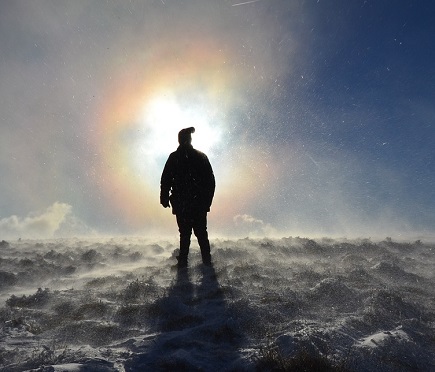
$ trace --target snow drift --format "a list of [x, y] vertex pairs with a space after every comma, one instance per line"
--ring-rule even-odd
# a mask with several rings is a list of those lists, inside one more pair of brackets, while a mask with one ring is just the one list
[[418, 241], [409, 242], [358, 240], [307, 239], [290, 237], [277, 240], [212, 240], [213, 268], [202, 268], [198, 247], [192, 244], [189, 269], [180, 271], [172, 269], [176, 242], [154, 242], [138, 238], [80, 240], [2, 241], [0, 245], [0, 369], [6, 371], [87, 371], [200, 370], [214, 371], [289, 370], [300, 364], [322, 366], [323, 370], [381, 371], [416, 370], [426, 371], [435, 369], [435, 290], [434, 282], [435, 244]]

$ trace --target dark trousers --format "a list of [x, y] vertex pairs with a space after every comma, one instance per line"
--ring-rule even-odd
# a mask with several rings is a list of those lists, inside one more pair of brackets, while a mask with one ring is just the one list
[[203, 212], [192, 215], [183, 215], [177, 214], [176, 217], [180, 235], [180, 249], [179, 262], [187, 262], [191, 239], [192, 229], [197, 239], [201, 250], [202, 262], [205, 264], [210, 264], [211, 262], [210, 247], [207, 230], [207, 212]]

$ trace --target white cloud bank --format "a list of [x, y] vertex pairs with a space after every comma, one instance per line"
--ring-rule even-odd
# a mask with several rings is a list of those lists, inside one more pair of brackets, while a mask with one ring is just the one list
[[77, 231], [82, 232], [88, 229], [76, 218], [72, 214], [72, 206], [67, 203], [56, 202], [44, 211], [38, 212], [31, 212], [25, 217], [21, 217], [14, 215], [0, 220], [0, 234], [1, 238], [51, 238], [56, 235], [63, 235], [62, 232], [68, 232], [67, 235], [70, 235]]
[[251, 237], [268, 237], [276, 235], [277, 231], [269, 223], [265, 223], [264, 221], [247, 214], [243, 214], [241, 215], [237, 215], [232, 218], [238, 231], [241, 233]]

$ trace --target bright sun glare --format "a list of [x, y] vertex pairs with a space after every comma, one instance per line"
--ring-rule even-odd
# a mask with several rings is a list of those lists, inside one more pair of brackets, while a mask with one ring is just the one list
[[192, 126], [195, 127], [195, 132], [192, 136], [192, 143], [195, 148], [209, 155], [210, 151], [217, 146], [220, 140], [221, 134], [218, 126], [212, 126], [212, 118], [208, 111], [206, 106], [194, 102], [189, 105], [181, 105], [176, 98], [168, 94], [158, 96], [148, 102], [144, 107], [138, 118], [139, 130], [139, 136], [135, 140], [136, 144], [135, 159], [138, 167], [147, 173], [151, 170], [157, 172], [161, 172], [161, 168], [168, 155], [178, 147], [178, 133], [181, 129]]

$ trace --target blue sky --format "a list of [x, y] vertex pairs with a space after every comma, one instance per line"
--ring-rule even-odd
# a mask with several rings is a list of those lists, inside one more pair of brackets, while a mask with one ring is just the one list
[[[207, 151], [217, 176], [217, 193], [209, 219], [211, 235], [258, 235], [422, 236], [433, 234], [435, 223], [435, 105], [434, 5], [428, 1], [301, 1], [263, 0], [247, 4], [235, 1], [139, 1], [98, 3], [36, 0], [0, 3], [0, 120], [1, 136], [0, 233], [7, 237], [32, 236], [45, 237], [93, 233], [114, 234], [155, 234], [162, 236], [176, 232], [173, 216], [158, 206], [158, 186], [164, 154], [154, 158], [147, 150], [158, 144], [160, 149], [176, 148], [177, 127], [193, 121], [198, 128], [192, 144]], [[200, 132], [214, 138], [213, 142], [201, 139]]]

